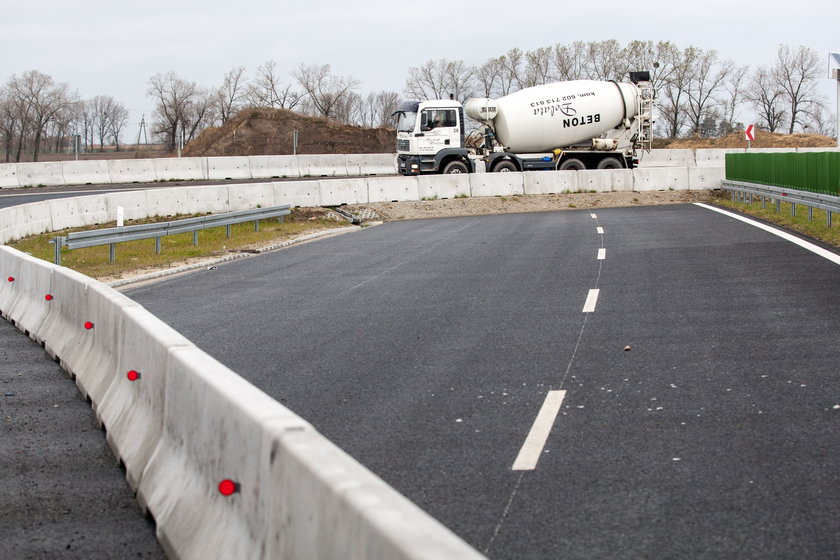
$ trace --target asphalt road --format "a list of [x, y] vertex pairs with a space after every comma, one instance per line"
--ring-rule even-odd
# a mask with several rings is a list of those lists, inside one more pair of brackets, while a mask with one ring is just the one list
[[[699, 207], [689, 205], [547, 213], [395, 222], [134, 289], [127, 293], [214, 356], [314, 424], [325, 435], [491, 558], [757, 558], [836, 557], [840, 554], [840, 475], [835, 460], [840, 446], [840, 346], [838, 342], [840, 266], [749, 225]], [[530, 449], [535, 470], [511, 470], [523, 447]], [[546, 401], [556, 402], [563, 401], [546, 422], [535, 422]], [[542, 429], [546, 446], [523, 445]]]

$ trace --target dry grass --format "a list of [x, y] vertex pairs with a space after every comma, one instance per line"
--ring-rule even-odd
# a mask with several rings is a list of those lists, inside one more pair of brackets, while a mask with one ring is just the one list
[[796, 206], [796, 217], [792, 215], [791, 203], [782, 203], [780, 211], [776, 212], [776, 202], [768, 201], [766, 208], [762, 208], [760, 198], [755, 198], [753, 204], [747, 204], [740, 202], [732, 202], [729, 193], [723, 192], [714, 200], [715, 204], [742, 212], [780, 226], [826, 243], [840, 249], [840, 216], [833, 216], [833, 227], [828, 227], [826, 212], [819, 209], [813, 209], [813, 221], [808, 221], [808, 208], [801, 205]]
[[[234, 252], [248, 251], [268, 244], [280, 242], [315, 231], [346, 226], [348, 222], [342, 222], [327, 218], [327, 211], [320, 209], [297, 209], [281, 223], [275, 220], [265, 220], [260, 223], [260, 231], [255, 233], [253, 222], [233, 225], [230, 239], [226, 237], [226, 231], [223, 226], [199, 231], [199, 244], [194, 247], [192, 232], [161, 238], [161, 254], [155, 254], [155, 239], [150, 239], [121, 243], [116, 246], [116, 262], [109, 263], [110, 252], [108, 245], [79, 249], [62, 251], [62, 265], [97, 279], [117, 278], [129, 273], [138, 273], [178, 266], [193, 259], [219, 257]], [[48, 242], [51, 238], [71, 232], [94, 228], [78, 228], [61, 232], [53, 232], [23, 239], [8, 245], [48, 262], [54, 261], [54, 246]], [[131, 221], [128, 225], [172, 220], [172, 218]], [[114, 227], [115, 223], [98, 225], [99, 228]]]

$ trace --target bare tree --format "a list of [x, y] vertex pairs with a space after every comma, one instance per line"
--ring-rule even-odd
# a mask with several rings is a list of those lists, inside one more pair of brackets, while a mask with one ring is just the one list
[[475, 86], [474, 84], [475, 68], [466, 65], [463, 61], [450, 61], [446, 59], [435, 60], [428, 60], [423, 66], [410, 68], [405, 90], [406, 94], [412, 97], [420, 99], [447, 99], [450, 95], [454, 98], [462, 101], [474, 95]]
[[587, 44], [581, 41], [577, 41], [568, 46], [557, 44], [553, 49], [553, 54], [552, 61], [554, 66], [552, 73], [554, 79], [564, 81], [583, 79], [589, 78], [588, 70], [586, 67], [586, 56]]
[[784, 92], [772, 75], [772, 71], [765, 67], [759, 67], [750, 78], [748, 92], [745, 96], [753, 105], [757, 111], [759, 120], [758, 124], [771, 132], [776, 132], [782, 125], [785, 117], [784, 100]]
[[746, 99], [746, 91], [745, 91], [749, 70], [748, 66], [733, 66], [733, 67], [722, 87], [722, 100], [723, 120], [721, 134], [724, 135], [729, 134], [737, 129], [736, 119], [738, 118], [738, 111], [743, 99]]
[[662, 93], [659, 104], [660, 114], [667, 126], [666, 133], [669, 137], [674, 138], [678, 137], [686, 123], [688, 114], [689, 92], [692, 86], [693, 74], [696, 61], [701, 54], [700, 50], [694, 47], [690, 47], [682, 51], [674, 51], [668, 54], [675, 57], [667, 63], [672, 67], [668, 79], [663, 81], [661, 88]]
[[522, 84], [524, 87], [528, 87], [545, 84], [553, 81], [552, 75], [553, 65], [553, 50], [548, 47], [542, 47], [535, 50], [526, 52], [525, 57], [524, 80]]
[[302, 65], [292, 74], [306, 95], [306, 100], [316, 114], [329, 118], [338, 119], [337, 112], [345, 113], [348, 99], [358, 86], [360, 82], [350, 76], [339, 76], [331, 73], [330, 65]]
[[821, 75], [822, 69], [819, 58], [819, 54], [815, 51], [803, 46], [794, 49], [783, 44], [777, 52], [777, 59], [771, 74], [785, 95], [789, 112], [789, 128], [788, 133], [792, 134], [797, 124], [803, 126], [808, 123], [803, 119], [808, 116], [809, 112], [813, 113], [814, 107], [823, 104], [817, 93], [817, 82]]
[[714, 50], [699, 53], [694, 62], [687, 95], [688, 101], [687, 105], [689, 121], [693, 133], [703, 135], [701, 129], [706, 127], [702, 125], [708, 118], [715, 119], [723, 116], [723, 111], [719, 110], [719, 104], [717, 98], [724, 86], [726, 80], [734, 67], [734, 63], [730, 61], [718, 62], [718, 53]]
[[155, 74], [149, 81], [148, 95], [155, 99], [156, 105], [152, 132], [162, 137], [172, 151], [176, 148], [179, 135], [179, 131], [183, 131], [187, 141], [191, 139], [206, 126], [206, 120], [211, 108], [211, 97], [194, 82], [189, 82], [179, 77], [171, 71], [166, 74]]
[[278, 74], [276, 68], [276, 62], [269, 61], [259, 67], [254, 81], [248, 85], [245, 96], [247, 103], [256, 107], [262, 107], [276, 109], [293, 109], [302, 101], [302, 96], [296, 91], [292, 89], [292, 83], [283, 81]]
[[215, 115], [218, 117], [220, 124], [224, 124], [241, 108], [241, 104], [245, 96], [245, 66], [238, 66], [226, 73], [223, 79], [222, 85], [217, 88], [213, 94], [213, 107]]

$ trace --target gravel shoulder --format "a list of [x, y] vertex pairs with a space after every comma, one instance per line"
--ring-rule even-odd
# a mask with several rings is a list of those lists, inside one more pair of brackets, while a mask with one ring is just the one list
[[347, 210], [356, 215], [362, 216], [363, 220], [374, 219], [385, 221], [422, 219], [446, 217], [512, 213], [519, 213], [612, 207], [644, 206], [666, 204], [680, 204], [709, 201], [712, 196], [712, 190], [692, 191], [609, 192], [593, 193], [570, 193], [546, 195], [523, 195], [463, 198], [365, 204], [346, 206]]

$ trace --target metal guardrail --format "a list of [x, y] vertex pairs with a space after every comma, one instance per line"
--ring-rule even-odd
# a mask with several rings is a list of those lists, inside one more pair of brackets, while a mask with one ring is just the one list
[[290, 205], [262, 208], [211, 215], [166, 222], [128, 226], [70, 233], [66, 236], [58, 236], [49, 241], [55, 245], [55, 263], [61, 265], [61, 248], [76, 249], [95, 246], [110, 245], [110, 262], [116, 262], [116, 243], [155, 238], [157, 255], [161, 253], [161, 238], [182, 233], [193, 232], [193, 245], [198, 245], [198, 232], [204, 229], [225, 226], [227, 237], [231, 236], [231, 225], [252, 221], [254, 222], [254, 231], [259, 231], [259, 222], [264, 219], [275, 218], [282, 222], [285, 216], [291, 214]]
[[721, 189], [731, 191], [733, 201], [741, 197], [744, 202], [752, 203], [752, 196], [759, 196], [762, 200], [762, 208], [766, 208], [767, 200], [772, 200], [776, 202], [776, 210], [781, 212], [781, 202], [791, 203], [791, 214], [795, 216], [797, 204], [808, 207], [808, 218], [810, 222], [813, 218], [813, 209], [818, 208], [826, 211], [827, 226], [831, 227], [833, 213], [840, 213], [840, 197], [795, 189], [789, 189], [778, 187], [738, 181], [723, 180]]

